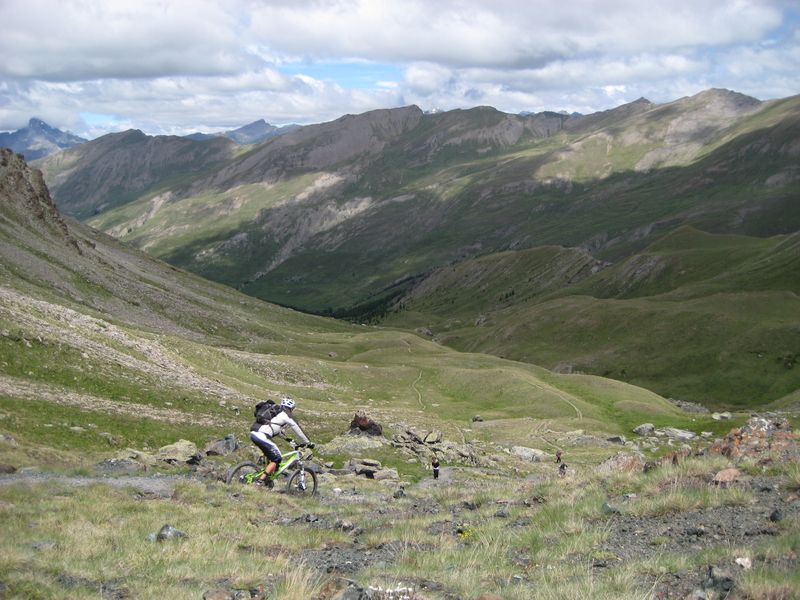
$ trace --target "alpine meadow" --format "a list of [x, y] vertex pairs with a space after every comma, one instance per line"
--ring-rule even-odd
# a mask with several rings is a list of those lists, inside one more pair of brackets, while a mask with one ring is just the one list
[[0, 599], [405, 600], [800, 600], [800, 113], [797, 10], [785, 2], [647, 2], [501, 3], [164, 1], [86, 3], [10, 0], [1, 6], [0, 178]]

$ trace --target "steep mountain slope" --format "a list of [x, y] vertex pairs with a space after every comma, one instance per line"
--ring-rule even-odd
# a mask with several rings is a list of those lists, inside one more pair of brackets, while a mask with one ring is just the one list
[[[248, 415], [256, 399], [289, 393], [300, 401], [300, 416], [312, 438], [324, 441], [345, 431], [355, 409], [365, 409], [391, 428], [409, 426], [440, 429], [452, 440], [467, 436], [479, 443], [514, 443], [527, 437], [530, 418], [539, 418], [553, 428], [619, 433], [644, 420], [675, 424], [689, 422], [672, 405], [645, 389], [598, 378], [558, 375], [543, 369], [477, 354], [462, 354], [404, 332], [356, 326], [273, 306], [168, 266], [69, 219], [62, 219], [52, 204], [40, 174], [27, 168], [18, 156], [4, 150], [0, 155], [0, 411], [0, 433], [12, 435], [19, 445], [14, 456], [45, 456], [57, 462], [59, 454], [79, 451], [83, 461], [109, 452], [109, 438], [114, 446], [155, 447], [186, 437], [200, 444], [249, 427]], [[470, 431], [470, 416], [480, 411], [485, 421], [481, 430]], [[405, 464], [405, 458], [387, 454], [386, 460]]]
[[80, 137], [50, 126], [40, 119], [32, 118], [29, 122], [28, 126], [13, 132], [0, 132], [0, 147], [5, 147], [23, 155], [27, 160], [31, 161], [58, 152], [63, 149], [74, 147], [88, 141]]
[[198, 173], [220, 166], [234, 155], [236, 143], [224, 138], [200, 141], [173, 136], [149, 137], [136, 129], [107, 135], [65, 152], [44, 159], [36, 164], [42, 169], [49, 186], [60, 191], [59, 207], [67, 214], [83, 218], [114, 207], [155, 189], [163, 189], [162, 201], [166, 201], [190, 179]]
[[[381, 299], [398, 282], [454, 260], [500, 250], [551, 245], [583, 247], [600, 259], [617, 261], [681, 223], [711, 231], [766, 236], [798, 230], [796, 147], [800, 118], [800, 99], [763, 103], [731, 92], [713, 90], [660, 107], [643, 100], [597, 115], [570, 117], [549, 112], [522, 118], [485, 108], [425, 115], [415, 107], [369, 113], [305, 128], [265, 143], [240, 156], [177, 176], [164, 169], [159, 180], [135, 193], [112, 194], [106, 182], [99, 191], [83, 196], [45, 168], [45, 174], [56, 190], [56, 201], [69, 212], [100, 211], [91, 223], [172, 262], [255, 295], [308, 310], [346, 310]], [[92, 170], [89, 154], [77, 161], [81, 172]], [[172, 227], [176, 214], [190, 215], [185, 226]], [[126, 204], [106, 211], [103, 202]]]

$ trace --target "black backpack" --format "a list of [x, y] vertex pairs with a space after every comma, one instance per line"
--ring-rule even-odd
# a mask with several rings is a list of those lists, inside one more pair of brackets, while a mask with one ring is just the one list
[[258, 403], [255, 407], [254, 414], [256, 422], [261, 425], [269, 423], [272, 419], [280, 413], [282, 409], [280, 405], [271, 400], [267, 400]]

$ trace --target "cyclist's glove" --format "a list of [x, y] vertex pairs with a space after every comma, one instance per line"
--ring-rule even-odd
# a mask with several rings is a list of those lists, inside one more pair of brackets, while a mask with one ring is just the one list
[[310, 441], [307, 445], [306, 443], [306, 447], [310, 449], [314, 449], [315, 448], [315, 444], [311, 442]]

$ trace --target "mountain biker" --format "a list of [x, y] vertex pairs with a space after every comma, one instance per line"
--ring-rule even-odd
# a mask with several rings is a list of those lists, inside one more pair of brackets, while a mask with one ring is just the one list
[[278, 412], [266, 424], [261, 424], [257, 421], [252, 424], [250, 432], [251, 441], [262, 451], [268, 462], [265, 473], [260, 476], [257, 483], [264, 485], [267, 478], [273, 474], [282, 459], [282, 455], [279, 449], [272, 439], [275, 435], [281, 434], [286, 425], [291, 427], [302, 444], [310, 448], [314, 447], [292, 416], [292, 412], [296, 405], [295, 401], [287, 396], [281, 399]]

